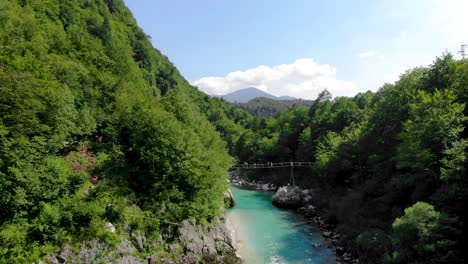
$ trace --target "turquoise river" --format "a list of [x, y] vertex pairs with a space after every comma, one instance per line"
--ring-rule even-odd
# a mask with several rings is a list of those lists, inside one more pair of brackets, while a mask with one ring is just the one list
[[247, 264], [280, 263], [296, 264], [294, 263], [327, 264], [336, 263], [334, 251], [326, 247], [318, 248], [313, 247], [313, 244], [326, 244], [319, 230], [307, 224], [305, 219], [291, 211], [279, 209], [272, 205], [271, 201], [272, 193], [268, 192], [248, 190], [230, 186], [236, 202], [236, 206], [228, 211], [228, 218], [233, 224], [237, 234], [237, 239], [239, 242], [239, 248], [238, 252]]

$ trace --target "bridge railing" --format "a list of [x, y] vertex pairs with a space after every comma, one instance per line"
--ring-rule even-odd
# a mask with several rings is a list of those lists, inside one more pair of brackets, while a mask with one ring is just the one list
[[272, 168], [276, 168], [297, 167], [310, 167], [314, 164], [311, 162], [280, 162], [276, 163], [270, 162], [272, 163], [251, 163], [237, 164], [230, 168], [235, 169], [257, 169]]

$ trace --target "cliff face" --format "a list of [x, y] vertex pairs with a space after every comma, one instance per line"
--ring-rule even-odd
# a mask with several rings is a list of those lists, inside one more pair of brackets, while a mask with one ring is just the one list
[[[194, 220], [184, 220], [179, 227], [173, 230], [173, 235], [169, 232], [158, 237], [153, 237], [145, 235], [145, 233], [138, 229], [134, 230], [127, 226], [126, 233], [120, 236], [121, 242], [116, 245], [112, 245], [106, 242], [95, 239], [83, 242], [79, 245], [74, 247], [68, 244], [58, 251], [53, 254], [49, 254], [47, 258], [39, 263], [95, 263], [136, 264], [177, 263], [184, 264], [191, 263], [195, 264], [200, 263], [242, 263], [236, 252], [236, 242], [234, 232], [228, 219], [217, 219], [213, 225], [206, 227], [200, 225], [196, 225]], [[113, 231], [109, 224], [107, 228], [109, 232]]]

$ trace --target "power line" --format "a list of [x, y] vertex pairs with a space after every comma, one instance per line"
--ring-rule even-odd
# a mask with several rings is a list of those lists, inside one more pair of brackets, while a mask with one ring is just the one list
[[464, 60], [466, 55], [465, 50], [465, 49], [467, 46], [466, 44], [462, 44], [461, 47], [460, 51], [457, 53], [461, 54], [463, 60]]

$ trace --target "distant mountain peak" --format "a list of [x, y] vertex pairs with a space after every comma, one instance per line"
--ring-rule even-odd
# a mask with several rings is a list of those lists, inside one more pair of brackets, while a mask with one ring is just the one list
[[297, 98], [289, 96], [281, 96], [277, 98], [280, 100], [296, 100]]
[[255, 87], [246, 87], [248, 88], [244, 88], [236, 91], [247, 90], [252, 90], [261, 91], [261, 90]]
[[247, 88], [241, 89], [225, 95], [213, 95], [216, 97], [222, 98], [227, 101], [233, 103], [235, 102], [240, 103], [245, 103], [255, 98], [262, 97], [271, 99], [276, 100], [292, 100], [296, 99], [296, 98], [288, 96], [283, 96], [279, 97], [272, 95], [257, 88], [253, 87], [249, 87]]

